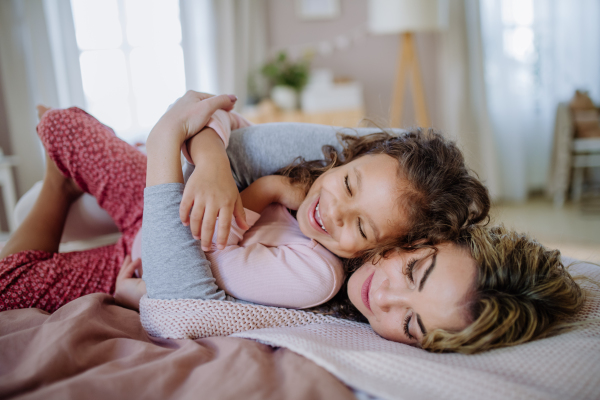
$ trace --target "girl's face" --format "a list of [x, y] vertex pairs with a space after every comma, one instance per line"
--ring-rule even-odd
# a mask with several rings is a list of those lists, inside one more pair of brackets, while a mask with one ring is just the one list
[[398, 162], [390, 156], [381, 153], [378, 155], [366, 155], [342, 166], [331, 169], [320, 176], [313, 184], [297, 212], [297, 218], [300, 228], [304, 235], [317, 241], [339, 257], [350, 258], [361, 251], [375, 248], [380, 241], [400, 235], [406, 217], [398, 202], [404, 185], [400, 179]]
[[420, 343], [426, 333], [439, 328], [451, 331], [460, 331], [469, 325], [469, 319], [465, 306], [476, 275], [476, 263], [466, 251], [453, 244], [438, 245], [438, 252], [434, 255], [432, 249], [423, 249], [409, 253], [398, 253], [375, 264], [367, 263], [361, 266], [350, 278], [348, 284], [348, 294], [351, 301], [368, 320], [374, 331], [384, 338], [397, 342], [416, 345]]

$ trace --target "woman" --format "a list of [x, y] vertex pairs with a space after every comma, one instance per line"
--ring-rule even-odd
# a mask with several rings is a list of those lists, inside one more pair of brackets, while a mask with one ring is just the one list
[[[434, 351], [455, 351], [469, 353], [521, 343], [546, 335], [561, 326], [561, 322], [580, 308], [583, 302], [582, 291], [562, 265], [559, 251], [549, 251], [526, 236], [498, 227], [489, 229], [472, 225], [461, 229], [456, 239], [442, 243], [422, 242], [410, 250], [392, 252], [390, 257], [364, 263], [349, 277], [346, 290], [340, 293], [337, 304], [345, 303], [347, 311], [350, 304], [366, 319], [374, 330], [383, 337], [393, 341], [415, 345]], [[185, 134], [181, 131], [174, 135], [168, 133], [179, 130], [173, 125], [167, 124], [165, 128], [152, 133], [148, 141], [149, 159], [148, 181], [148, 193], [183, 180], [178, 176], [177, 145], [171, 155], [165, 154], [166, 143], [171, 143], [176, 135], [182, 143]], [[150, 220], [159, 218], [170, 210], [153, 205], [149, 198], [144, 218]], [[211, 293], [210, 299], [226, 300], [225, 295], [210, 281], [202, 285]], [[177, 274], [177, 268], [161, 250], [162, 266]], [[148, 255], [156, 251], [153, 246], [144, 250]], [[178, 298], [176, 289], [169, 298]], [[172, 214], [177, 217], [177, 202]]]

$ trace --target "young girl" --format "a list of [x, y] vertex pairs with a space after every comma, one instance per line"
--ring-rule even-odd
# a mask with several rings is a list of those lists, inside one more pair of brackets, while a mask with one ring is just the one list
[[[481, 212], [471, 219], [480, 220], [489, 206], [486, 192], [482, 185], [468, 174], [460, 157], [459, 168], [452, 168], [459, 151], [439, 135], [420, 133], [406, 134], [398, 137], [381, 133], [360, 138], [348, 137], [345, 155], [334, 160], [293, 166], [284, 171], [288, 176], [274, 175], [260, 178], [240, 194], [251, 230], [235, 223], [228, 239], [229, 221], [219, 221], [218, 246], [210, 247], [216, 215], [230, 217], [237, 194], [225, 150], [231, 128], [243, 127], [247, 122], [233, 112], [217, 111], [206, 128], [184, 145], [184, 154], [197, 165], [185, 186], [157, 186], [155, 174], [164, 172], [166, 166], [157, 167], [150, 151], [157, 137], [156, 128], [148, 141], [149, 159], [144, 211], [146, 217], [156, 207], [162, 218], [144, 220], [142, 257], [149, 297], [163, 299], [177, 298], [200, 299], [209, 297], [202, 283], [214, 276], [216, 286], [235, 298], [260, 304], [294, 308], [308, 308], [324, 303], [339, 291], [346, 273], [340, 258], [354, 258], [382, 245], [394, 243], [396, 238], [403, 237], [420, 225], [418, 218], [435, 216], [428, 225], [431, 231], [442, 221], [432, 213], [431, 196], [437, 194], [436, 202], [462, 205], [461, 225], [469, 218], [468, 209], [474, 202]], [[410, 158], [421, 164], [425, 159], [430, 162], [428, 182], [436, 182], [434, 193], [415, 179]], [[178, 215], [185, 223], [191, 207], [191, 235], [173, 225], [178, 223], [166, 204], [177, 206]], [[214, 194], [231, 193], [229, 208], [213, 204]], [[198, 267], [197, 245], [193, 239], [201, 239], [206, 258], [204, 269]], [[177, 273], [160, 267], [171, 262], [174, 253], [178, 255]], [[166, 241], [170, 243], [167, 251], [154, 251]], [[480, 195], [475, 202], [467, 195], [478, 190]], [[133, 259], [139, 256], [134, 243]], [[297, 210], [295, 219], [288, 209]]]
[[[297, 221], [280, 205], [266, 205], [278, 197], [293, 209], [304, 191], [281, 176], [268, 177], [255, 183], [245, 194], [260, 193], [262, 198], [250, 196], [244, 201], [264, 215], [254, 229], [247, 232], [239, 244], [208, 254], [218, 286], [235, 297], [252, 302], [299, 308], [309, 307], [325, 302], [337, 292], [342, 283], [344, 272], [341, 262], [330, 250], [343, 257], [354, 256], [392, 240], [396, 236], [417, 237], [411, 229], [443, 237], [453, 234], [462, 224], [482, 220], [490, 207], [487, 192], [479, 182], [470, 176], [456, 147], [438, 135], [415, 133], [397, 137], [384, 135], [379, 139], [348, 139], [350, 145], [342, 156], [311, 169], [297, 167], [289, 172], [308, 171], [315, 181], [299, 208]], [[143, 154], [116, 138], [112, 131], [81, 110], [51, 110], [42, 117], [38, 132], [49, 154], [63, 173], [72, 178], [81, 189], [94, 195], [101, 207], [107, 210], [124, 235], [116, 245], [87, 251], [62, 254], [28, 254], [26, 259], [5, 260], [7, 264], [5, 271], [33, 283], [23, 293], [33, 293], [19, 300], [17, 307], [40, 306], [52, 311], [71, 299], [96, 291], [113, 292], [116, 275], [125, 256], [131, 253], [133, 238], [139, 236], [146, 160]], [[193, 156], [198, 147], [209, 154], [201, 158], [187, 186], [193, 188], [194, 179], [217, 180], [212, 184], [200, 183], [201, 195], [211, 196], [230, 179], [229, 199], [238, 197], [223, 151], [225, 142], [209, 130], [196, 136], [188, 146]], [[182, 273], [175, 285], [177, 297], [197, 298], [192, 289], [205, 275], [192, 279], [199, 269], [192, 261], [189, 266], [190, 274]], [[163, 117], [189, 129], [187, 120], [177, 114], [196, 94], [187, 95]], [[214, 223], [216, 211], [221, 212], [221, 203], [210, 202], [200, 210], [214, 217], [203, 219]], [[191, 237], [183, 243], [196, 261], [200, 253], [197, 241]], [[24, 290], [18, 279], [4, 288], [3, 295], [10, 296]], [[148, 162], [148, 178], [164, 175], [164, 170]], [[43, 285], [37, 285], [41, 266], [49, 271]], [[271, 180], [279, 183], [271, 186], [280, 189], [267, 192], [263, 189]], [[198, 236], [198, 228], [194, 231], [194, 211], [192, 211], [192, 233]], [[162, 224], [148, 232], [166, 231]], [[220, 225], [228, 218], [228, 213], [221, 213]], [[449, 213], [439, 205], [454, 205]], [[202, 240], [211, 239], [212, 233], [200, 235]], [[67, 266], [74, 274], [63, 273], [63, 266]], [[194, 199], [194, 210], [203, 202]], [[152, 280], [153, 273], [149, 270], [146, 280]], [[181, 257], [186, 250], [172, 253]], [[162, 290], [174, 295], [164, 284]], [[64, 293], [55, 287], [68, 288]], [[151, 258], [143, 262], [146, 269]], [[242, 235], [238, 229], [236, 241]]]

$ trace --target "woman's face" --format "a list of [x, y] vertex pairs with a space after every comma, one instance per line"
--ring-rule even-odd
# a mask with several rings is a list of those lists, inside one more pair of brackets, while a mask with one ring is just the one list
[[375, 248], [380, 241], [399, 235], [406, 219], [405, 215], [398, 202], [405, 184], [400, 178], [398, 162], [390, 156], [380, 154], [363, 156], [345, 165], [331, 169], [320, 176], [311, 187], [305, 199], [298, 209], [297, 218], [300, 228], [304, 235], [317, 241], [336, 255], [349, 259], [361, 251]]
[[426, 333], [439, 328], [451, 331], [460, 331], [470, 323], [465, 306], [476, 275], [476, 264], [467, 251], [453, 244], [438, 245], [438, 252], [434, 255], [432, 249], [422, 249], [411, 253], [399, 252], [389, 258], [380, 260], [377, 264], [367, 263], [363, 265], [350, 277], [348, 285], [348, 294], [351, 301], [368, 320], [373, 329], [381, 336], [392, 341], [409, 344], [419, 344]]

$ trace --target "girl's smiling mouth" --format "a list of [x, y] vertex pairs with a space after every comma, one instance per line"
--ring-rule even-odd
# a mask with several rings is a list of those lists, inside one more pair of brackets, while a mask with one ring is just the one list
[[369, 311], [372, 312], [370, 305], [370, 290], [373, 277], [375, 272], [373, 272], [364, 282], [361, 289], [361, 297], [363, 301], [363, 302]]
[[316, 230], [325, 234], [329, 235], [325, 227], [319, 211], [320, 197], [316, 199], [316, 200], [309, 209], [308, 213], [309, 221], [312, 227]]

